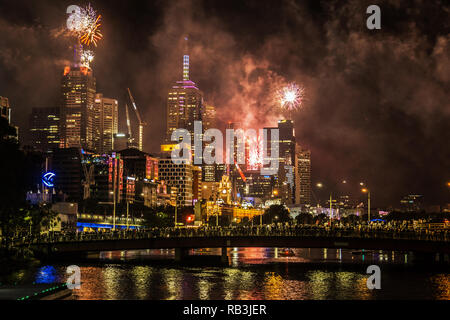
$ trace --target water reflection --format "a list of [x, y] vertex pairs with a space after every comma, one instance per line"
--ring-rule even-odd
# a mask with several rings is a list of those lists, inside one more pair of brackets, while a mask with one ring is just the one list
[[56, 283], [57, 281], [57, 270], [52, 266], [44, 266], [40, 268], [39, 268], [35, 279], [35, 283], [40, 284], [49, 284]]
[[[285, 256], [286, 249], [268, 248], [229, 248], [228, 253], [231, 263], [230, 267], [209, 266], [205, 267], [171, 266], [154, 264], [152, 260], [173, 259], [174, 250], [146, 250], [107, 252], [100, 253], [100, 258], [104, 262], [81, 265], [81, 290], [74, 290], [74, 298], [81, 300], [110, 300], [125, 299], [146, 300], [150, 299], [167, 300], [191, 299], [196, 300], [256, 300], [267, 299], [271, 300], [306, 299], [318, 300], [331, 299], [404, 299], [417, 298], [450, 300], [450, 275], [441, 273], [432, 275], [421, 272], [408, 271], [408, 272], [383, 269], [382, 290], [368, 290], [366, 284], [367, 279], [366, 268], [369, 263], [384, 265], [404, 265], [408, 263], [408, 256], [403, 253], [368, 251], [359, 254], [346, 249], [292, 249], [293, 255]], [[40, 283], [64, 282], [68, 278], [65, 272], [67, 266], [45, 266], [33, 271], [33, 281]], [[190, 250], [192, 255], [221, 255], [221, 248]]]
[[434, 298], [438, 300], [450, 300], [450, 278], [448, 274], [439, 274], [431, 277], [431, 281], [433, 285], [437, 288], [435, 297]]

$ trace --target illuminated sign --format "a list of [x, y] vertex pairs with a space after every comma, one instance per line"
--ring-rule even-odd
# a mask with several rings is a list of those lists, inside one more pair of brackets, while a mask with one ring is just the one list
[[44, 174], [42, 178], [42, 182], [45, 186], [50, 188], [54, 187], [54, 183], [53, 182], [55, 175], [55, 174], [51, 172], [47, 172], [49, 173]]

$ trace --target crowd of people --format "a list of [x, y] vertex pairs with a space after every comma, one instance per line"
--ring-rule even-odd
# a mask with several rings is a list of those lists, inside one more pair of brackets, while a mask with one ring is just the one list
[[132, 230], [120, 229], [115, 231], [109, 230], [86, 232], [70, 232], [50, 233], [33, 237], [22, 237], [15, 241], [23, 243], [56, 242], [79, 241], [91, 241], [121, 239], [134, 239], [180, 237], [211, 237], [264, 236], [313, 237], [324, 237], [343, 238], [347, 237], [366, 238], [395, 239], [409, 239], [435, 241], [450, 241], [450, 228], [432, 229], [418, 228], [416, 223], [406, 222], [391, 222], [387, 223], [381, 222], [368, 224], [360, 223], [347, 224], [339, 223], [329, 223], [322, 225], [312, 225], [293, 223], [276, 223], [264, 225], [242, 225], [226, 227], [204, 226], [197, 227], [157, 228], [134, 229]]

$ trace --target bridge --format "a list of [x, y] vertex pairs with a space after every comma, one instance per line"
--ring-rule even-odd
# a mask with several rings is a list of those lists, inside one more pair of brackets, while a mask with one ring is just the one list
[[64, 235], [52, 238], [38, 239], [28, 242], [28, 246], [32, 248], [45, 251], [49, 254], [77, 254], [91, 252], [122, 250], [157, 249], [176, 249], [176, 260], [181, 260], [187, 253], [189, 249], [202, 248], [222, 248], [222, 258], [226, 258], [226, 248], [233, 247], [265, 247], [359, 249], [412, 252], [429, 256], [438, 254], [441, 260], [444, 256], [450, 254], [450, 235], [448, 231], [430, 234], [422, 232], [374, 230], [337, 230], [322, 228], [303, 228], [289, 227], [281, 229], [257, 228], [230, 228], [202, 229], [177, 229], [173, 228], [134, 232], [114, 232], [102, 234], [84, 234]]

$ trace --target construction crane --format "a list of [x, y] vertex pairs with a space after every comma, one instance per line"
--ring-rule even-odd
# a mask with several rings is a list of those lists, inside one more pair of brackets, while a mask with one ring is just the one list
[[126, 109], [126, 120], [128, 131], [128, 136], [127, 147], [130, 148], [137, 148], [139, 147], [135, 145], [135, 140], [132, 135], [131, 124], [130, 118], [129, 115], [129, 109], [128, 104], [125, 105]]
[[[143, 142], [144, 128], [147, 124], [143, 122], [140, 114], [134, 99], [129, 88], [127, 88], [128, 93], [129, 97], [134, 109], [136, 116], [138, 120], [138, 126], [139, 130], [138, 135], [138, 141], [137, 145], [139, 150], [143, 152]], [[127, 111], [128, 113], [128, 109], [127, 107]], [[126, 119], [129, 120], [129, 119], [130, 118]], [[130, 126], [129, 129], [130, 131]]]
[[86, 152], [82, 149], [81, 152], [81, 159], [84, 176], [84, 178], [82, 182], [84, 188], [83, 193], [83, 199], [85, 200], [90, 198], [91, 196], [91, 187], [95, 184], [94, 175], [94, 164], [90, 163], [87, 157], [85, 157]]
[[237, 163], [238, 162], [234, 161], [236, 167], [244, 183], [246, 183], [246, 178], [241, 169]]

